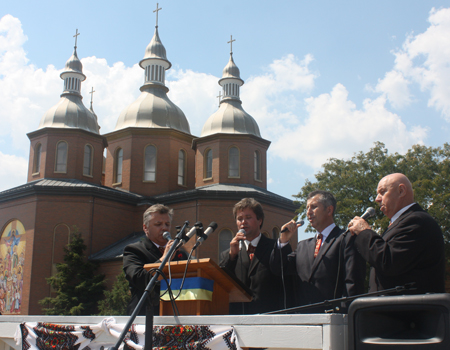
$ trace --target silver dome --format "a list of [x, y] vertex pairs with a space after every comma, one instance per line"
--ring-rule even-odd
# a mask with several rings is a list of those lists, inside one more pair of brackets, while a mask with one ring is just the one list
[[240, 79], [240, 71], [239, 69], [234, 62], [232, 54], [230, 54], [230, 58], [228, 64], [224, 67], [223, 72], [222, 79], [227, 78], [233, 78]]
[[76, 128], [88, 131], [99, 135], [99, 128], [96, 116], [88, 109], [84, 106], [80, 97], [76, 95], [68, 94], [63, 94], [59, 102], [45, 113], [40, 122], [38, 129], [47, 127], [60, 128]]
[[84, 81], [86, 78], [82, 71], [83, 66], [81, 62], [77, 56], [76, 47], [72, 55], [68, 60], [65, 65], [65, 69], [63, 73], [61, 73], [61, 78], [64, 73], [70, 73], [70, 72], [82, 74], [83, 78], [81, 81]]
[[149, 44], [146, 49], [144, 57], [139, 64], [143, 69], [144, 67], [143, 62], [147, 60], [148, 59], [160, 59], [167, 62], [168, 66], [164, 68], [168, 70], [171, 66], [171, 64], [167, 59], [166, 54], [166, 50], [159, 37], [158, 28], [155, 28], [155, 32], [150, 43]]
[[249, 134], [261, 137], [258, 125], [254, 118], [244, 111], [241, 105], [241, 102], [236, 100], [229, 100], [221, 103], [218, 111], [211, 115], [204, 125], [201, 134], [201, 138], [209, 135], [218, 133], [239, 134]]
[[190, 129], [189, 124], [182, 110], [173, 103], [167, 96], [165, 87], [143, 85], [141, 95], [120, 114], [116, 125], [115, 130], [123, 129], [129, 127], [162, 128], [172, 128], [190, 134]]

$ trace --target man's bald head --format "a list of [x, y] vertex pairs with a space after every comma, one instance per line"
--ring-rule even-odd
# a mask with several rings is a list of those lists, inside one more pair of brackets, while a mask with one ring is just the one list
[[405, 175], [400, 173], [394, 173], [388, 175], [381, 179], [378, 185], [377, 192], [376, 202], [380, 204], [380, 209], [384, 214], [390, 218], [392, 218], [399, 210], [408, 205], [414, 203], [414, 195], [411, 183]]

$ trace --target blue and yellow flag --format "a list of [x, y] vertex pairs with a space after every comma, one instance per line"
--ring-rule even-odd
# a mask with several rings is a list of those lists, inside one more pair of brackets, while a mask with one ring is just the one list
[[[205, 278], [199, 277], [193, 277], [189, 278], [186, 278], [184, 283], [183, 288], [177, 300], [181, 300], [185, 301], [192, 300], [203, 300], [212, 301], [212, 297], [214, 281]], [[167, 289], [167, 284], [165, 280], [161, 280], [160, 289], [160, 295], [164, 294], [161, 298], [166, 301], [170, 300], [169, 294], [165, 293]], [[181, 285], [182, 279], [172, 279], [171, 286], [172, 292], [175, 296], [177, 295]]]

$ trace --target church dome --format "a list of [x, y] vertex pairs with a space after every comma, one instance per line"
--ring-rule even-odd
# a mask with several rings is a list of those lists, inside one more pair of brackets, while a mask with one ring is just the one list
[[95, 114], [85, 107], [80, 97], [70, 94], [63, 94], [58, 103], [47, 111], [42, 118], [38, 128], [52, 127], [55, 128], [76, 128], [99, 134], [99, 128]]
[[228, 64], [224, 67], [223, 72], [222, 79], [227, 78], [233, 78], [240, 79], [240, 71], [239, 69], [234, 62], [232, 54], [231, 53], [230, 58]]
[[159, 37], [158, 28], [155, 28], [155, 32], [153, 37], [149, 45], [147, 46], [143, 60], [140, 62], [140, 66], [145, 69], [143, 62], [147, 60], [148, 59], [157, 59], [161, 60], [166, 61], [167, 65], [166, 64], [165, 69], [170, 69], [171, 65], [171, 64], [167, 59], [166, 54], [166, 50]]
[[167, 60], [166, 51], [159, 37], [157, 26], [154, 35], [150, 43], [146, 48], [145, 57], [140, 61], [139, 65], [145, 70], [144, 75], [144, 85], [140, 87], [141, 92], [140, 96], [132, 103], [121, 112], [116, 125], [115, 130], [119, 130], [129, 127], [156, 128], [172, 128], [190, 134], [190, 127], [186, 117], [180, 108], [173, 103], [167, 96], [168, 89], [165, 85], [165, 71], [171, 67], [171, 63]]
[[182, 110], [177, 106], [168, 98], [165, 90], [158, 86], [146, 86], [144, 85], [140, 96], [131, 104], [121, 112], [116, 125], [115, 130], [131, 127], [158, 128], [172, 128], [190, 134], [190, 129], [189, 124]]
[[221, 104], [219, 110], [209, 117], [204, 125], [201, 134], [201, 138], [209, 135], [218, 133], [239, 134], [249, 134], [261, 137], [258, 125], [253, 117], [243, 110], [240, 101], [232, 100]]
[[76, 47], [71, 57], [68, 60], [65, 65], [65, 69], [63, 73], [61, 74], [72, 72], [82, 74], [84, 78], [82, 81], [84, 81], [86, 78], [83, 73], [82, 70], [83, 67], [81, 62], [77, 56]]
[[201, 136], [202, 137], [218, 133], [237, 134], [250, 134], [259, 137], [261, 137], [258, 125], [254, 118], [245, 111], [242, 107], [242, 103], [240, 99], [240, 87], [245, 83], [240, 77], [240, 73], [239, 69], [234, 62], [232, 52], [230, 52], [230, 57], [229, 61], [223, 70], [223, 75], [218, 84], [223, 88], [223, 96], [218, 110], [208, 118], [202, 129]]
[[41, 120], [38, 128], [52, 127], [55, 128], [76, 128], [99, 134], [99, 126], [97, 121], [97, 117], [94, 113], [84, 106], [82, 102], [81, 89], [81, 84], [86, 78], [82, 71], [82, 64], [77, 56], [76, 45], [73, 54], [66, 63], [65, 68], [60, 76], [64, 81], [64, 89], [59, 102], [45, 113]]

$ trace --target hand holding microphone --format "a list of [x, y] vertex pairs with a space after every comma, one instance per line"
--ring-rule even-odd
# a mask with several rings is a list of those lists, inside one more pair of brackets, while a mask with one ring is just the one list
[[296, 222], [292, 220], [283, 226], [281, 231], [280, 232], [280, 242], [282, 243], [286, 243], [289, 241], [296, 231], [298, 227], [300, 227], [304, 225], [304, 221], [299, 218]]
[[352, 220], [349, 222], [347, 230], [343, 233], [344, 237], [349, 231], [353, 235], [357, 235], [362, 231], [367, 229], [371, 229], [371, 228], [366, 221], [366, 219], [373, 217], [376, 213], [374, 208], [370, 207], [369, 206], [361, 217], [356, 217]]

